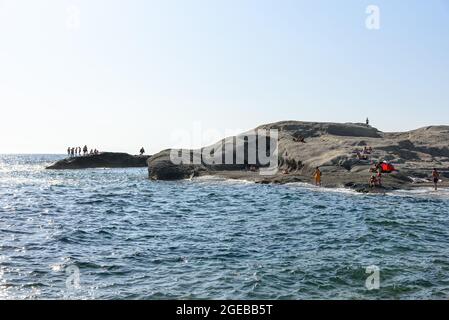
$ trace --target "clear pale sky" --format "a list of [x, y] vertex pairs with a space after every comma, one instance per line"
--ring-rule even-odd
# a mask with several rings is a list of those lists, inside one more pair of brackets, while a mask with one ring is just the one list
[[[302, 1], [298, 0], [265, 1], [261, 0], [122, 0], [0, 0], [0, 153], [64, 153], [67, 147], [87, 145], [101, 150], [135, 152], [143, 145], [151, 153], [174, 145], [173, 132], [192, 129], [195, 125], [225, 133], [230, 130], [248, 130], [263, 123], [284, 120], [363, 122], [368, 115], [373, 125], [384, 131], [406, 130], [433, 124], [449, 124], [449, 1], [441, 0]], [[368, 30], [365, 25], [367, 6], [372, 4], [380, 7], [380, 30]]]

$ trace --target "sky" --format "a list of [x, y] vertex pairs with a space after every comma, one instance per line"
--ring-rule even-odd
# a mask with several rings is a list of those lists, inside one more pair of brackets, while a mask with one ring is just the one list
[[[68, 146], [85, 146], [101, 150], [136, 153], [143, 145], [149, 154], [175, 146], [195, 147], [266, 123], [287, 120], [339, 122], [364, 122], [368, 116], [372, 125], [383, 131], [403, 131], [429, 125], [449, 124], [449, 0], [348, 0], [344, 1], [326, 0], [122, 0], [0, 0], [0, 153], [64, 153]], [[379, 29], [367, 28], [366, 21], [370, 14], [366, 11], [369, 4], [379, 8]]]

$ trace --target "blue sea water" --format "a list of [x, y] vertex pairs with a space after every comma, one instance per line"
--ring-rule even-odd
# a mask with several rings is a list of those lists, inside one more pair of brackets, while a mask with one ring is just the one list
[[[285, 185], [259, 185], [237, 181], [207, 179], [173, 182], [148, 181], [146, 169], [99, 169], [72, 171], [48, 171], [43, 168], [63, 156], [45, 155], [2, 155], [0, 159], [0, 299], [309, 299], [445, 299], [449, 297], [449, 193], [447, 189], [436, 193], [424, 190], [383, 195], [363, 195], [341, 190], [325, 190], [297, 184]], [[365, 285], [367, 277], [366, 268], [372, 265], [379, 267], [380, 289], [368, 290]]]

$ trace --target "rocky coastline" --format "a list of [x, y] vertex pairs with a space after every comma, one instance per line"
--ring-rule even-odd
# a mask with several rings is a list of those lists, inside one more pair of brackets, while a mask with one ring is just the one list
[[[166, 149], [152, 156], [142, 156], [111, 152], [63, 159], [46, 168], [55, 170], [97, 168], [118, 168], [147, 167], [150, 180], [173, 180], [192, 179], [203, 176], [212, 176], [227, 179], [245, 180], [261, 184], [283, 184], [296, 182], [313, 183], [312, 173], [318, 166], [322, 173], [322, 186], [326, 188], [347, 188], [364, 193], [381, 193], [401, 189], [411, 189], [419, 187], [432, 187], [431, 172], [436, 167], [441, 175], [440, 187], [449, 187], [449, 126], [430, 126], [406, 132], [382, 132], [368, 125], [356, 123], [324, 123], [314, 122], [284, 121], [264, 125], [236, 136], [224, 138], [213, 145], [196, 150], [185, 150]], [[269, 132], [269, 130], [276, 130], [276, 170], [269, 174], [265, 173], [266, 165], [261, 163], [260, 156], [271, 148], [274, 140], [267, 135], [263, 139], [256, 135], [260, 132]], [[382, 186], [370, 187], [369, 182], [371, 176], [370, 167], [384, 160], [394, 165], [396, 171], [382, 175]], [[188, 160], [173, 161], [173, 154], [188, 154]], [[368, 155], [359, 156], [365, 148], [372, 150]], [[251, 146], [255, 148], [256, 158], [250, 155]]]
[[[449, 170], [449, 126], [430, 126], [406, 132], [382, 132], [368, 125], [355, 123], [329, 123], [285, 121], [264, 125], [234, 137], [229, 137], [199, 150], [176, 150], [168, 149], [154, 155], [148, 161], [148, 177], [153, 180], [174, 180], [187, 179], [202, 176], [214, 176], [229, 179], [247, 180], [262, 184], [299, 182], [312, 183], [312, 175], [315, 168], [319, 167], [323, 174], [322, 186], [330, 188], [342, 187], [365, 193], [383, 193], [394, 190], [434, 186], [430, 178], [433, 168], [437, 168], [440, 172], [442, 180], [439, 186], [448, 188]], [[278, 133], [277, 146], [278, 170], [270, 175], [259, 174], [263, 167], [257, 161], [252, 165], [247, 161], [248, 147], [243, 141], [260, 130], [266, 131], [274, 128]], [[370, 187], [369, 180], [372, 175], [369, 168], [381, 161], [387, 161], [395, 166], [396, 171], [382, 175], [382, 186]], [[201, 155], [201, 161], [174, 163], [171, 158], [174, 153], [189, 152], [191, 160], [196, 153]], [[366, 147], [373, 149], [369, 155], [360, 158], [360, 153]], [[220, 161], [204, 163], [205, 153], [210, 161], [210, 155]], [[245, 155], [241, 162], [235, 161], [239, 153]], [[233, 163], [222, 161], [227, 157], [232, 157]], [[258, 143], [255, 148], [259, 148], [262, 144]]]

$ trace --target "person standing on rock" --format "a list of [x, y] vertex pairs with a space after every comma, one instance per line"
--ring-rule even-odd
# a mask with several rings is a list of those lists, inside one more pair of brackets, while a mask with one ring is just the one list
[[69, 146], [67, 149], [67, 154], [69, 158], [71, 154], [71, 150]]
[[435, 191], [439, 190], [438, 189], [438, 184], [440, 176], [440, 175], [436, 168], [434, 168], [432, 174], [434, 184], [435, 188]]
[[85, 145], [83, 149], [83, 152], [84, 156], [87, 154], [88, 150], [87, 145]]
[[382, 187], [382, 175], [383, 169], [382, 171], [382, 166], [379, 164], [377, 167], [377, 185], [380, 187]]
[[315, 180], [315, 185], [317, 186], [321, 186], [321, 178], [322, 174], [319, 168], [320, 167], [316, 167], [316, 168], [313, 175]]
[[140, 154], [141, 156], [144, 155], [145, 151], [146, 150], [142, 147], [140, 150]]

